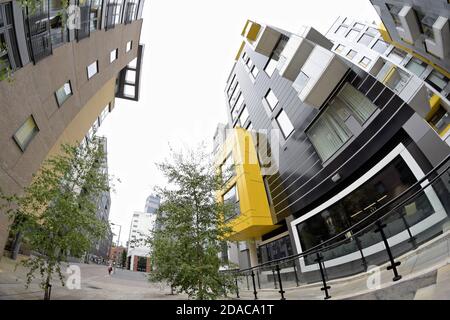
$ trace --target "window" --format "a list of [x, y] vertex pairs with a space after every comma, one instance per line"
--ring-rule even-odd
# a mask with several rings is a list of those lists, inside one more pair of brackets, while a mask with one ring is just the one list
[[359, 65], [360, 65], [364, 67], [365, 68], [371, 63], [371, 59], [367, 58], [368, 57], [364, 57], [360, 60]]
[[99, 117], [98, 122], [99, 120], [99, 125], [101, 125], [105, 119], [109, 112], [110, 106], [110, 104], [108, 104], [102, 111]]
[[236, 75], [233, 75], [233, 77], [228, 88], [227, 93], [228, 97], [230, 97], [233, 92], [235, 83], [236, 83]]
[[15, 39], [13, 20], [12, 9], [12, 2], [7, 3], [0, 3], [0, 81], [10, 72], [20, 67], [20, 58], [18, 52], [17, 45]]
[[72, 93], [71, 82], [69, 81], [67, 81], [64, 85], [55, 92], [55, 94], [57, 101], [59, 107], [61, 107], [64, 102], [74, 93]]
[[357, 52], [353, 50], [351, 50], [347, 53], [346, 57], [347, 55], [347, 58], [352, 59], [356, 56]]
[[115, 49], [111, 51], [110, 54], [110, 63], [114, 62], [118, 57], [118, 49]]
[[341, 44], [340, 44], [335, 48], [335, 52], [339, 52], [338, 53], [342, 52], [345, 48], [345, 46]]
[[245, 51], [242, 56], [242, 60], [246, 61], [247, 55], [247, 54]]
[[102, 0], [91, 0], [90, 17], [90, 30], [93, 31], [100, 28], [100, 24], [99, 23], [101, 15], [102, 7]]
[[245, 63], [247, 68], [250, 69], [252, 65], [252, 60], [249, 58], [248, 57], [246, 63]]
[[410, 71], [420, 77], [420, 76], [426, 68], [426, 64], [424, 63], [420, 60], [416, 58], [412, 58], [406, 65], [405, 67]]
[[354, 40], [357, 36], [359, 33], [359, 31], [353, 30], [354, 29], [350, 30], [346, 36], [346, 38], [351, 39], [349, 40]]
[[433, 70], [426, 79], [425, 81], [428, 83], [437, 90], [440, 91], [442, 91], [447, 85], [449, 81], [449, 79], [442, 74], [436, 70]]
[[233, 110], [239, 110], [241, 105], [243, 104], [244, 100], [243, 94], [241, 93], [234, 106], [233, 105]]
[[256, 65], [253, 65], [252, 69], [251, 67], [251, 73], [254, 79], [255, 77], [255, 80], [259, 72], [259, 70]]
[[235, 208], [232, 208], [231, 212], [229, 212], [227, 216], [224, 216], [225, 220], [228, 220], [232, 218], [240, 213], [239, 199], [237, 190], [236, 185], [233, 185], [223, 196], [223, 200], [225, 204], [230, 205]]
[[131, 51], [132, 47], [132, 41], [128, 41], [126, 45], [126, 52], [127, 52]]
[[296, 92], [301, 92], [306, 85], [309, 80], [309, 77], [302, 71], [300, 71], [299, 74], [293, 84], [293, 87], [298, 91]]
[[279, 60], [281, 53], [283, 50], [289, 39], [286, 35], [281, 35], [275, 48], [272, 53], [268, 62], [264, 69], [267, 74], [268, 74], [270, 78], [273, 74], [275, 70]]
[[272, 111], [274, 110], [278, 103], [278, 99], [277, 98], [271, 89], [268, 89], [270, 90], [266, 93], [265, 98], [266, 101]]
[[440, 105], [438, 109], [433, 115], [430, 119], [429, 122], [435, 130], [437, 133], [442, 134], [450, 125], [450, 116], [448, 111]]
[[253, 126], [251, 122], [248, 122], [247, 126], [244, 128], [247, 130], [253, 130]]
[[230, 152], [224, 162], [221, 167], [221, 172], [223, 183], [225, 183], [231, 179], [235, 174], [234, 166], [234, 162], [233, 157], [231, 152]]
[[389, 46], [387, 43], [382, 40], [377, 40], [373, 47], [371, 48], [374, 50], [381, 54], [382, 54], [386, 51]]
[[294, 130], [292, 123], [284, 110], [282, 110], [278, 115], [276, 118], [276, 120], [282, 132], [285, 139], [287, 139]]
[[344, 36], [346, 33], [348, 29], [348, 28], [344, 26], [340, 26], [340, 28], [339, 26], [335, 32], [336, 34]]
[[355, 23], [353, 27], [355, 29], [359, 31], [361, 31], [364, 27], [364, 25], [360, 23]]
[[364, 45], [368, 46], [370, 42], [374, 39], [374, 37], [366, 33], [364, 34], [359, 38], [358, 43], [360, 43]]
[[[388, 164], [362, 185], [314, 215], [297, 225], [297, 230], [302, 250], [305, 251], [320, 244], [360, 221], [399, 195], [413, 185], [417, 180], [408, 165], [401, 156], [397, 156]], [[405, 230], [405, 224], [401, 219], [406, 219], [410, 227], [435, 212], [427, 197], [422, 197], [417, 200], [409, 201], [395, 210], [404, 214], [396, 218], [392, 217], [388, 223], [389, 232], [393, 236]], [[374, 236], [373, 229], [369, 228], [360, 233], [360, 247], [365, 249], [381, 241], [380, 236]], [[343, 245], [329, 251], [324, 258], [330, 260], [353, 252], [358, 249], [354, 246], [347, 246]], [[376, 213], [374, 217], [363, 223], [355, 230], [362, 230], [372, 221], [379, 218], [383, 211]], [[306, 264], [315, 263], [312, 258], [306, 259]], [[336, 241], [340, 241], [342, 238], [337, 237]]]
[[33, 138], [37, 133], [39, 130], [33, 116], [30, 116], [21, 126], [14, 135], [13, 137], [15, 141], [23, 152], [25, 150]]
[[307, 131], [307, 135], [314, 146], [317, 152], [324, 162], [328, 159], [349, 140], [352, 135], [350, 130], [345, 123], [348, 118], [352, 116], [362, 125], [372, 115], [376, 108], [369, 99], [347, 82], [342, 89], [328, 105], [325, 110], [315, 121]]
[[98, 73], [98, 61], [95, 61], [87, 67], [87, 71], [88, 79], [91, 79], [94, 75]]
[[366, 33], [371, 34], [369, 35], [375, 36], [379, 34], [378, 30], [374, 28], [370, 27], [366, 30]]
[[241, 125], [244, 125], [248, 119], [249, 118], [249, 114], [246, 106], [244, 106], [241, 113], [240, 117], [240, 121]]
[[258, 247], [258, 263], [264, 263], [270, 261], [287, 257], [293, 255], [293, 252], [291, 242], [289, 236], [285, 236], [281, 238], [262, 245]]
[[434, 35], [433, 26], [436, 21], [438, 18], [438, 16], [430, 13], [428, 11], [426, 14], [422, 12], [417, 8], [415, 8], [415, 11], [423, 34], [428, 38], [434, 40]]
[[394, 63], [399, 64], [400, 64], [406, 56], [406, 54], [402, 51], [399, 49], [395, 48], [387, 55]]

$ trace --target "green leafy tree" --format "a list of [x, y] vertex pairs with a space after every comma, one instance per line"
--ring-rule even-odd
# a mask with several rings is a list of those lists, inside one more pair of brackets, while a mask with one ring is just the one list
[[62, 152], [46, 160], [22, 195], [7, 196], [0, 192], [3, 205], [3, 211], [14, 220], [12, 230], [14, 234], [20, 233], [27, 244], [34, 254], [28, 259], [21, 262], [28, 270], [26, 284], [27, 288], [34, 278], [39, 278], [41, 287], [45, 292], [44, 299], [49, 299], [50, 289], [54, 278], [58, 278], [64, 287], [64, 277], [61, 270], [62, 264], [67, 261], [69, 256], [79, 258], [90, 249], [92, 243], [105, 236], [107, 228], [106, 223], [96, 217], [97, 207], [96, 199], [104, 192], [109, 190], [110, 186], [108, 176], [104, 167], [105, 156], [103, 147], [100, 139], [94, 137], [91, 141], [79, 146], [62, 145]]
[[190, 297], [198, 299], [214, 299], [224, 294], [228, 290], [234, 290], [234, 282], [230, 275], [219, 271], [221, 264], [219, 255], [222, 243], [231, 230], [224, 224], [223, 217], [234, 208], [217, 200], [217, 193], [223, 186], [221, 175], [216, 169], [211, 155], [205, 152], [205, 147], [201, 146], [196, 150], [190, 150], [186, 152], [172, 152], [171, 159], [157, 165], [163, 174], [168, 180], [168, 185], [164, 187], [157, 187], [156, 191], [162, 197], [162, 203], [158, 211], [155, 227], [148, 241], [151, 249], [151, 258], [153, 265], [153, 269], [149, 276], [151, 281], [166, 281], [179, 292], [187, 293]]

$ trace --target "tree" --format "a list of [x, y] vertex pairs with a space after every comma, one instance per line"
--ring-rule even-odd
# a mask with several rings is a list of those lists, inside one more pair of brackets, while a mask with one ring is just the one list
[[168, 180], [168, 187], [156, 187], [156, 192], [161, 196], [162, 203], [157, 213], [156, 225], [148, 241], [151, 248], [151, 257], [154, 267], [150, 275], [150, 281], [166, 281], [180, 292], [185, 292], [191, 297], [198, 299], [213, 299], [223, 294], [225, 290], [234, 289], [234, 281], [229, 275], [219, 272], [221, 261], [219, 256], [221, 245], [231, 230], [224, 223], [223, 218], [233, 207], [217, 200], [217, 192], [223, 187], [221, 175], [215, 168], [211, 155], [207, 154], [202, 146], [195, 151], [179, 152], [172, 151], [172, 159], [156, 165]]
[[105, 156], [102, 143], [99, 138], [93, 137], [90, 141], [78, 146], [62, 145], [60, 154], [50, 157], [33, 178], [31, 184], [25, 188], [22, 195], [7, 196], [0, 192], [0, 197], [3, 201], [3, 209], [15, 222], [12, 227], [12, 232], [21, 234], [24, 240], [35, 254], [21, 263], [28, 269], [26, 287], [28, 287], [34, 278], [40, 278], [40, 286], [45, 292], [44, 299], [50, 299], [50, 290], [55, 272], [64, 287], [64, 279], [61, 269], [62, 263], [67, 261], [68, 256], [81, 258], [85, 252], [89, 250], [93, 242], [105, 236], [107, 224], [96, 217], [97, 206], [96, 199], [104, 192], [109, 190], [109, 179], [105, 169]]

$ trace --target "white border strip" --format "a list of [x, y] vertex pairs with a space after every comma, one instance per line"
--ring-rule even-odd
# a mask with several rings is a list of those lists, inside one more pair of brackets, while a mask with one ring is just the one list
[[[302, 222], [319, 213], [355, 190], [380, 171], [392, 161], [396, 157], [400, 155], [411, 170], [417, 180], [422, 179], [425, 175], [421, 168], [409, 152], [401, 142], [390, 153], [358, 179], [346, 188], [325, 202], [306, 214], [292, 221], [291, 226], [293, 231], [296, 248], [298, 253], [303, 252], [300, 242], [297, 225]], [[411, 227], [410, 228], [411, 233], [415, 235], [429, 228], [446, 217], [446, 213], [440, 201], [433, 188], [429, 187], [424, 191], [435, 213]], [[326, 267], [336, 266], [341, 264], [360, 259], [362, 254], [358, 251], [333, 259], [329, 260], [324, 263]], [[388, 239], [388, 243], [392, 246], [402, 242], [409, 238], [409, 234], [405, 230]], [[384, 245], [382, 241], [367, 248], [363, 249], [363, 254], [367, 256], [384, 250]], [[304, 272], [319, 270], [316, 264], [306, 266], [303, 256], [299, 258], [301, 270]], [[428, 180], [424, 180], [421, 184], [422, 187], [428, 184]]]

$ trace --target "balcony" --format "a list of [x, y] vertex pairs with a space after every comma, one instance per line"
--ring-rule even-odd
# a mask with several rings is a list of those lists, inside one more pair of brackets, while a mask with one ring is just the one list
[[38, 8], [34, 14], [27, 14], [25, 21], [27, 31], [27, 38], [32, 59], [35, 64], [39, 61], [52, 54], [49, 11], [42, 8]]
[[316, 45], [319, 45], [327, 49], [332, 49], [333, 43], [312, 27], [303, 27], [303, 31], [301, 31], [299, 35], [292, 35], [281, 53], [277, 68], [279, 71], [280, 75], [294, 82], [297, 78], [301, 69]]
[[[230, 199], [236, 199], [235, 203], [240, 207], [235, 211], [236, 215], [231, 217], [226, 221], [232, 229], [232, 231], [228, 238], [233, 241], [239, 241], [248, 240], [261, 237], [264, 234], [279, 227], [273, 223], [270, 209], [254, 142], [254, 136], [248, 131], [241, 128], [237, 128], [228, 131], [227, 139], [221, 148], [218, 148], [217, 159], [217, 165], [221, 167], [226, 161], [230, 154], [234, 162], [234, 174], [226, 183], [223, 189], [218, 195], [219, 199], [226, 201]], [[230, 192], [234, 187], [237, 192], [234, 198], [230, 196]]]
[[403, 6], [398, 15], [399, 20], [401, 25], [396, 27], [398, 33], [401, 38], [406, 42], [410, 44], [414, 44], [414, 42], [418, 39], [421, 34], [420, 28], [417, 19], [416, 14], [411, 6]]
[[253, 47], [254, 51], [255, 51], [266, 56], [270, 56], [273, 50], [277, 44], [280, 38], [281, 33], [273, 28], [268, 26], [261, 26], [258, 24], [251, 22], [251, 26], [248, 21], [247, 21], [246, 25], [243, 30], [242, 34]]
[[426, 38], [425, 41], [426, 48], [428, 52], [442, 59], [447, 59], [450, 55], [450, 33], [449, 22], [447, 18], [439, 16], [434, 23], [432, 27], [433, 38]]
[[295, 81], [293, 86], [297, 90], [299, 98], [304, 102], [316, 108], [320, 108], [327, 98], [338, 84], [349, 68], [341, 59], [338, 55], [320, 46], [315, 46], [300, 70], [299, 74]]

